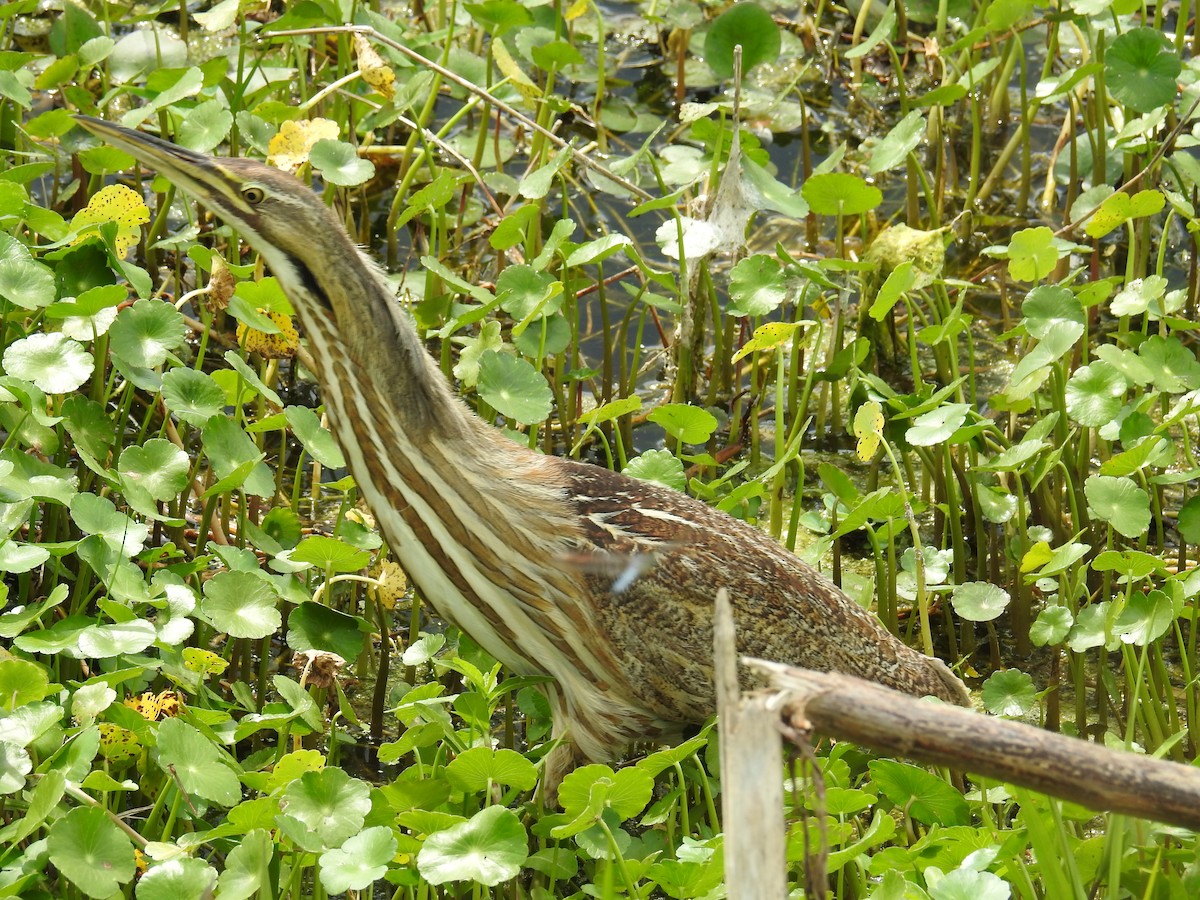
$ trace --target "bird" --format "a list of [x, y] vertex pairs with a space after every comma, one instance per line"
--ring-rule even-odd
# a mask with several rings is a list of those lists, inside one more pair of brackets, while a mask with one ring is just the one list
[[[944, 662], [914, 650], [889, 632], [876, 617], [767, 534], [682, 492], [584, 462], [543, 454], [515, 442], [471, 411], [438, 368], [377, 264], [355, 244], [333, 211], [304, 182], [254, 159], [205, 155], [101, 119], [77, 115], [80, 126], [163, 176], [234, 228], [266, 262], [302, 324], [328, 418], [356, 482], [389, 547], [427, 603], [516, 675], [550, 676], [544, 684], [557, 740], [540, 775], [549, 792], [580, 763], [620, 761], [633, 745], [675, 743], [716, 711], [712, 641], [714, 597], [726, 587], [734, 610], [739, 653], [800, 667], [851, 674], [912, 694], [970, 706], [970, 694]], [[612, 574], [613, 560], [629, 560], [632, 573]]]

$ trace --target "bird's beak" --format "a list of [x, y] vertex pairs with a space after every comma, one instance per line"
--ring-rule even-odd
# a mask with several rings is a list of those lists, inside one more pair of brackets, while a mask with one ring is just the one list
[[196, 196], [204, 197], [212, 193], [212, 188], [204, 184], [206, 174], [214, 170], [215, 164], [211, 157], [192, 151], [150, 135], [132, 130], [108, 121], [83, 115], [75, 115], [74, 119], [82, 127], [103, 140], [108, 144], [126, 152], [142, 163]]

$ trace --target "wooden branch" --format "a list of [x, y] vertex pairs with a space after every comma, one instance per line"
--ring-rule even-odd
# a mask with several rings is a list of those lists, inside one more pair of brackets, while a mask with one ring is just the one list
[[783, 816], [782, 756], [777, 713], [768, 706], [772, 698], [764, 694], [742, 696], [739, 684], [732, 609], [726, 590], [722, 587], [717, 594], [714, 624], [715, 679], [721, 728], [720, 751], [722, 789], [721, 793], [724, 840], [725, 877], [728, 900], [776, 900], [787, 897], [785, 827]]
[[1026, 724], [997, 719], [952, 706], [924, 701], [854, 677], [799, 669], [767, 661], [746, 659], [744, 664], [768, 676], [773, 687], [781, 692], [780, 714], [794, 728], [814, 731], [854, 742], [876, 751], [981, 775], [1023, 786], [1098, 810], [1108, 810], [1200, 831], [1200, 769], [1131, 753], [1114, 751], [1090, 742], [1053, 733]]

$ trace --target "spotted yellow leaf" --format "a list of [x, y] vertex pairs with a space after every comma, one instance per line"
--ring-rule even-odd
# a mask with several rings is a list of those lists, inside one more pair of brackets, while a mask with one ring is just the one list
[[771, 322], [765, 323], [756, 328], [752, 336], [733, 357], [732, 361], [735, 362], [752, 353], [770, 350], [790, 340], [799, 328], [811, 326], [816, 323], [806, 320], [794, 322]]
[[393, 71], [363, 35], [356, 33], [353, 37], [358, 66], [364, 81], [377, 92], [388, 99], [392, 99], [395, 92], [394, 84], [395, 76]]
[[311, 120], [293, 121], [285, 121], [277, 134], [270, 139], [268, 146], [268, 162], [286, 172], [293, 173], [308, 160], [309, 153], [316, 142], [323, 139], [338, 139], [340, 129], [335, 121], [321, 118], [315, 118]]
[[141, 234], [140, 226], [150, 222], [149, 211], [141, 195], [125, 185], [115, 184], [103, 188], [94, 195], [85, 208], [76, 214], [72, 220], [72, 228], [84, 231], [74, 240], [77, 244], [96, 230], [87, 226], [96, 226], [110, 222], [116, 222], [118, 227], [115, 242], [116, 252], [124, 259], [129, 249], [137, 243]]
[[202, 648], [189, 647], [183, 649], [183, 659], [184, 667], [190, 671], [204, 675], [215, 674], [219, 675], [227, 668], [228, 662], [216, 653]]
[[239, 324], [236, 331], [237, 339], [250, 351], [259, 353], [264, 359], [278, 359], [294, 357], [299, 346], [299, 336], [290, 316], [263, 308], [258, 311], [272, 320], [279, 330], [277, 334], [269, 334], [249, 327], [244, 324]]
[[853, 424], [853, 433], [858, 440], [857, 447], [857, 454], [860, 460], [867, 462], [873, 459], [880, 445], [884, 423], [884, 418], [880, 404], [875, 401], [868, 401], [861, 406], [856, 413]]
[[116, 764], [127, 762], [137, 757], [141, 751], [141, 742], [135, 733], [111, 723], [104, 722], [99, 725], [100, 743], [100, 754], [111, 763]]

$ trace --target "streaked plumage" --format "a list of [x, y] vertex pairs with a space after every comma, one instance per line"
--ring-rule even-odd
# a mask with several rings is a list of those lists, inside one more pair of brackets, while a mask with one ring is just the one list
[[[714, 711], [711, 620], [714, 593], [725, 585], [733, 601], [741, 652], [816, 669], [849, 672], [913, 694], [932, 694], [954, 703], [970, 703], [962, 684], [945, 665], [907, 647], [828, 581], [760, 531], [683, 494], [574, 461], [537, 454], [506, 439], [456, 400], [376, 266], [357, 250], [335, 215], [302, 183], [254, 160], [209, 158], [99, 120], [80, 118], [83, 126], [162, 173], [233, 225], [264, 258], [291, 301], [304, 327], [330, 419], [348, 464], [389, 545], [427, 601], [515, 673], [547, 673], [556, 733], [571, 739], [548, 764], [547, 781], [553, 786], [576, 760], [615, 760], [632, 741], [670, 740]], [[587, 557], [652, 561], [618, 589], [610, 566], [577, 564]]]

